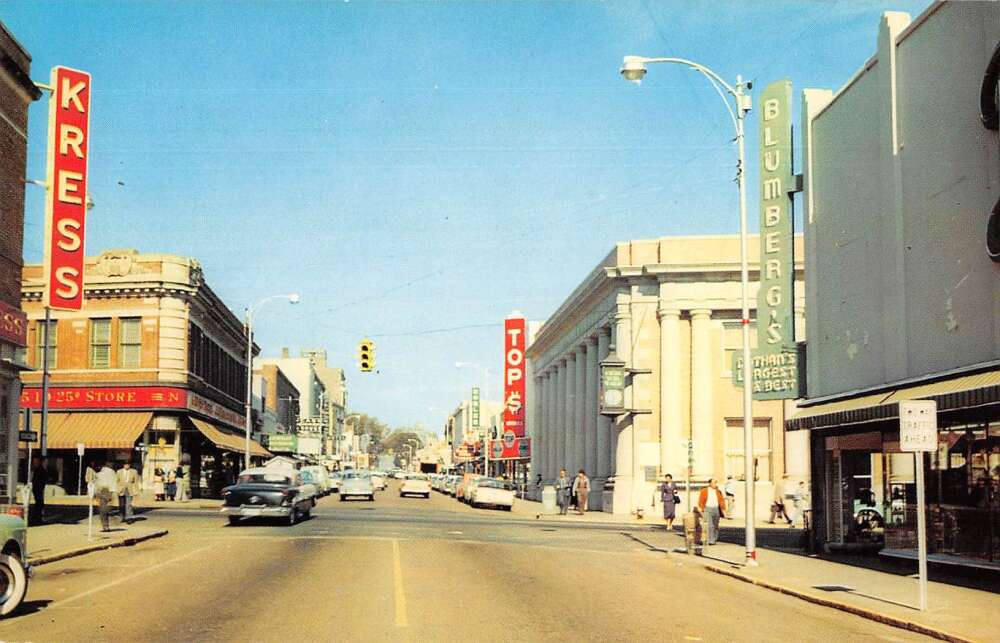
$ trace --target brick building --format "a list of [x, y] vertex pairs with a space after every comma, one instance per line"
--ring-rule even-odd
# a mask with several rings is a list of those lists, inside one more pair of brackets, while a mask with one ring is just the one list
[[[297, 432], [300, 393], [293, 383], [276, 364], [265, 364], [254, 369], [255, 381], [255, 395], [260, 395], [262, 411], [260, 421], [256, 429], [261, 440], [273, 452], [294, 452], [295, 436]], [[275, 436], [288, 436], [274, 440], [272, 447], [271, 439]]]
[[[49, 345], [50, 388], [47, 445], [57, 483], [75, 493], [81, 461], [77, 454], [77, 444], [84, 444], [83, 462], [106, 460], [114, 462], [132, 461], [148, 484], [156, 467], [167, 469], [190, 463], [192, 493], [196, 497], [214, 494], [241, 467], [244, 448], [244, 404], [247, 373], [244, 326], [207, 285], [197, 260], [168, 254], [140, 254], [134, 250], [113, 250], [86, 259], [84, 287], [85, 302], [82, 311], [52, 311]], [[41, 265], [24, 266], [22, 305], [28, 316], [28, 362], [38, 370], [25, 374], [20, 406], [38, 409], [41, 404], [41, 374], [44, 334]], [[252, 455], [262, 458], [271, 454], [252, 441]]]
[[30, 79], [30, 56], [0, 21], [0, 498], [9, 500], [13, 498], [17, 469], [16, 432], [20, 391], [19, 371], [23, 368], [24, 347], [26, 342], [26, 319], [20, 308], [20, 295], [24, 225], [24, 199], [27, 143], [28, 106], [42, 94]]

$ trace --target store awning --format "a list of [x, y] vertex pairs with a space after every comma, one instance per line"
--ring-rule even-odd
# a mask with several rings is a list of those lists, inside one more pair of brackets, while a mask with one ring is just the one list
[[[210, 422], [193, 417], [188, 418], [202, 434], [219, 448], [237, 453], [244, 453], [246, 448], [245, 437], [223, 431]], [[271, 453], [256, 441], [250, 440], [250, 452], [252, 456], [265, 457], [271, 457]]]
[[[152, 412], [73, 412], [71, 413], [49, 413], [47, 420], [47, 449], [75, 449], [78, 443], [83, 443], [86, 449], [132, 449], [152, 418]], [[32, 430], [40, 431], [40, 414], [35, 414]], [[32, 445], [38, 447], [37, 441]]]
[[824, 403], [802, 408], [786, 422], [786, 430], [821, 429], [898, 419], [898, 402], [907, 400], [932, 399], [938, 403], [938, 412], [955, 411], [1000, 403], [1000, 370], [961, 376], [923, 384], [918, 384], [878, 393]]

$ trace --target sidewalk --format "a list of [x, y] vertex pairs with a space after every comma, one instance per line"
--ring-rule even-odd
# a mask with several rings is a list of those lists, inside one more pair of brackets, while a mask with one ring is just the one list
[[[137, 509], [201, 510], [212, 509], [221, 509], [222, 501], [218, 499], [193, 499], [182, 502], [172, 501], [155, 501], [152, 494], [144, 494], [133, 499], [133, 506]], [[46, 499], [47, 507], [69, 506], [76, 507], [86, 507], [91, 500], [86, 496], [67, 495], [65, 496], [51, 497]]]
[[95, 515], [92, 538], [88, 540], [88, 524], [85, 516], [81, 522], [59, 522], [29, 527], [27, 535], [28, 561], [33, 567], [88, 553], [114, 547], [130, 546], [154, 538], [166, 535], [168, 531], [147, 526], [141, 521], [126, 525], [119, 524], [116, 518], [112, 520], [111, 532], [104, 533], [100, 532], [100, 517]]
[[928, 585], [928, 609], [924, 612], [918, 611], [918, 583], [915, 576], [895, 574], [812, 557], [758, 548], [759, 567], [744, 566], [745, 551], [742, 545], [723, 543], [704, 548], [704, 556], [690, 556], [683, 553], [684, 541], [682, 535], [656, 531], [630, 537], [655, 550], [675, 552], [669, 555], [679, 563], [701, 564], [710, 571], [816, 603], [945, 640], [960, 641], [1000, 641], [1000, 633], [994, 616], [1000, 611], [1000, 594], [931, 581]]

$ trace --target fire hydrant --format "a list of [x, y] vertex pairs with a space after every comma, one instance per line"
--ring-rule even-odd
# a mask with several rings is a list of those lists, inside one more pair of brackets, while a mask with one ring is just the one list
[[684, 528], [686, 552], [690, 554], [702, 555], [702, 528], [700, 516], [696, 511], [688, 512], [683, 515], [683, 524]]

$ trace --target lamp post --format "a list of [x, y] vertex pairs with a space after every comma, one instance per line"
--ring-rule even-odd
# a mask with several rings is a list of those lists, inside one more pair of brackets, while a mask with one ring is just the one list
[[[454, 365], [456, 368], [471, 367], [481, 371], [483, 378], [483, 396], [488, 402], [489, 396], [489, 369], [483, 367], [478, 364], [470, 362], [456, 361]], [[484, 475], [489, 476], [489, 462], [491, 445], [490, 442], [490, 430], [485, 430], [484, 435]], [[481, 431], [482, 426], [479, 427]]]
[[[741, 76], [737, 76], [735, 86], [730, 85], [715, 72], [700, 64], [686, 59], [671, 57], [650, 58], [625, 55], [620, 73], [628, 81], [639, 83], [646, 74], [646, 65], [650, 63], [670, 63], [682, 65], [699, 72], [707, 78], [722, 98], [735, 127], [738, 152], [737, 180], [739, 193], [742, 305], [743, 407], [744, 439], [744, 470], [746, 493], [745, 544], [747, 565], [756, 565], [754, 514], [755, 502], [753, 468], [752, 401], [752, 376], [749, 331], [749, 278], [747, 221], [745, 175], [745, 154], [744, 129], [745, 115], [752, 109], [752, 98], [744, 92], [751, 89], [752, 85], [743, 81]], [[732, 105], [723, 92], [733, 97]]]
[[267, 296], [255, 304], [247, 307], [245, 320], [247, 340], [247, 350], [246, 354], [247, 370], [245, 406], [245, 469], [250, 469], [251, 435], [252, 384], [253, 371], [252, 367], [253, 325], [253, 313], [267, 302], [274, 299], [286, 299], [292, 304], [297, 304], [301, 297], [296, 293]]

